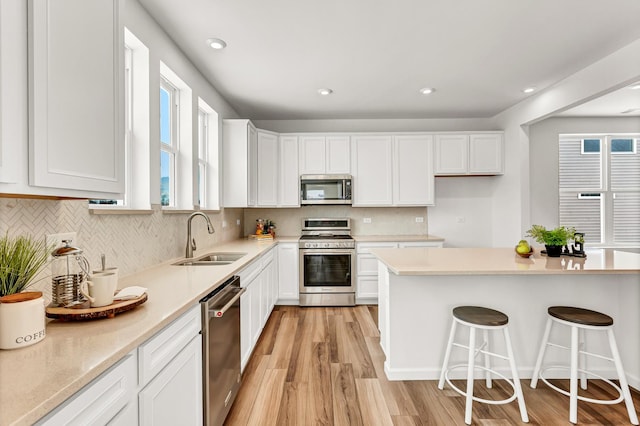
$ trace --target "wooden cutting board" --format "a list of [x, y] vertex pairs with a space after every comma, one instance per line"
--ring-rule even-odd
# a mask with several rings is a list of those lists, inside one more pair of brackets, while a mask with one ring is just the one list
[[115, 301], [111, 304], [103, 307], [87, 308], [76, 309], [60, 307], [47, 307], [45, 311], [48, 318], [58, 319], [64, 321], [81, 321], [105, 318], [111, 318], [120, 313], [128, 311], [135, 308], [145, 302], [148, 297], [146, 292], [142, 295], [135, 299], [119, 301]]

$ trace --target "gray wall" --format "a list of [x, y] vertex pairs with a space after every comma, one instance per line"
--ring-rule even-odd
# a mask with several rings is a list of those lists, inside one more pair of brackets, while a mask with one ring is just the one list
[[530, 150], [529, 171], [530, 169], [531, 223], [540, 224], [547, 226], [557, 226], [558, 222], [558, 142], [559, 134], [591, 133], [640, 133], [640, 117], [595, 117], [584, 118], [570, 117], [556, 117], [544, 120], [531, 126], [529, 130]]

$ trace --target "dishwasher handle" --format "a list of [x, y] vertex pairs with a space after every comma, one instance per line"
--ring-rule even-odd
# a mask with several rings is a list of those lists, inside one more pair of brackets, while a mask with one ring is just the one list
[[246, 288], [236, 287], [229, 291], [236, 293], [225, 305], [220, 308], [216, 307], [209, 309], [209, 318], [219, 318], [223, 317], [224, 313], [246, 292]]

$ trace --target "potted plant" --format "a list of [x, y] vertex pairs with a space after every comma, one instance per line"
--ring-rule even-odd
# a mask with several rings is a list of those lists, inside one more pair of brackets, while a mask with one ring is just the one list
[[575, 228], [571, 227], [560, 226], [550, 230], [547, 230], [543, 225], [532, 225], [531, 229], [527, 231], [526, 236], [533, 238], [537, 242], [545, 245], [547, 255], [551, 257], [558, 257], [561, 255], [563, 247], [567, 245], [569, 240], [573, 239], [575, 232]]
[[47, 263], [49, 253], [45, 241], [38, 241], [29, 236], [21, 236], [13, 238], [6, 235], [0, 239], [0, 349], [12, 349], [27, 346], [40, 341], [45, 337], [45, 313], [42, 292], [22, 292], [32, 284], [35, 277]]

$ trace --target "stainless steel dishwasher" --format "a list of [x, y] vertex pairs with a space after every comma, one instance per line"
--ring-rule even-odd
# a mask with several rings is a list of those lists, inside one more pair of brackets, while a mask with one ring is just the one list
[[222, 425], [234, 401], [241, 383], [240, 326], [240, 297], [246, 290], [240, 287], [240, 277], [234, 276], [201, 300], [202, 312], [203, 358], [203, 392], [204, 424], [210, 426]]

